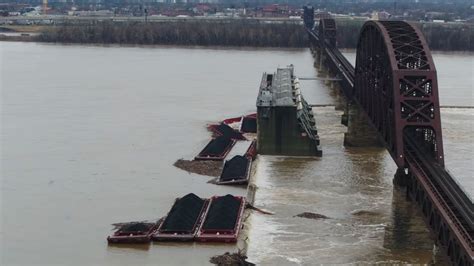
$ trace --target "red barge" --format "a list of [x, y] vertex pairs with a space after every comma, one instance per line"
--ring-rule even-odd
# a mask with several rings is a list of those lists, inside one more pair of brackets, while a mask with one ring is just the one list
[[230, 126], [233, 124], [238, 123], [238, 129], [241, 133], [242, 132], [241, 128], [243, 120], [250, 119], [255, 119], [256, 121], [257, 115], [256, 113], [253, 113], [248, 115], [231, 118], [226, 119], [222, 121], [223, 123], [228, 125]]
[[215, 201], [226, 196], [215, 196], [210, 199], [209, 206], [204, 216], [203, 222], [201, 224], [196, 236], [196, 240], [200, 242], [216, 242], [233, 243], [237, 242], [240, 231], [243, 226], [242, 221], [246, 202], [245, 197], [235, 196], [231, 196], [235, 199], [239, 201], [238, 210], [235, 210], [237, 215], [235, 221], [233, 228], [212, 228], [206, 227], [206, 222], [210, 215], [211, 208]]
[[245, 156], [237, 156], [225, 162], [224, 167], [220, 176], [216, 184], [223, 185], [236, 185], [247, 184], [250, 177], [251, 168], [252, 164], [252, 158]]
[[123, 226], [118, 230], [111, 236], [107, 237], [108, 243], [149, 243], [152, 235], [158, 227], [156, 223], [132, 223]]
[[[193, 215], [189, 215], [190, 209], [183, 206], [178, 206], [180, 199], [176, 199], [175, 203], [171, 209], [168, 214], [162, 221], [159, 225], [158, 229], [154, 232], [152, 236], [152, 240], [157, 241], [193, 241], [199, 227], [202, 222], [203, 216], [207, 209], [209, 205], [209, 199], [201, 199], [203, 202], [202, 206], [198, 212], [198, 214], [194, 216]], [[174, 225], [169, 226], [170, 222], [173, 223], [179, 223], [180, 221], [175, 219], [174, 218], [172, 222], [170, 221], [172, 214], [175, 210], [178, 212], [183, 212], [186, 217], [180, 219], [183, 220], [193, 219], [194, 221], [190, 227], [184, 228], [178, 228]]]
[[[220, 161], [224, 159], [230, 151], [235, 144], [236, 140], [224, 137], [225, 136], [221, 136], [211, 140], [204, 148], [195, 158], [195, 160], [215, 160]], [[218, 151], [214, 151], [214, 146], [218, 146], [216, 150]]]

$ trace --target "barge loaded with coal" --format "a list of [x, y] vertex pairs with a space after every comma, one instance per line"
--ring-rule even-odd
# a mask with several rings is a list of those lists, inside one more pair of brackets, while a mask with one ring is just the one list
[[155, 223], [141, 222], [136, 222], [122, 225], [112, 236], [107, 237], [108, 243], [148, 243], [151, 241], [177, 241], [224, 242], [229, 243], [236, 242], [243, 223], [243, 213], [246, 205], [246, 201], [245, 197], [235, 196], [229, 194], [224, 196], [214, 196], [210, 198], [201, 198], [192, 193], [177, 199], [166, 216]]

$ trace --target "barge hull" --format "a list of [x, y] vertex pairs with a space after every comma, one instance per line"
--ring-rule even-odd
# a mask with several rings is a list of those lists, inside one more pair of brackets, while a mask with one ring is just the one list
[[[237, 242], [239, 233], [242, 228], [243, 212], [244, 214], [246, 200], [245, 197], [233, 196], [240, 200], [240, 204], [237, 217], [236, 224], [233, 230], [223, 230], [215, 229], [209, 230], [204, 230], [203, 227], [205, 220], [203, 220], [199, 229], [196, 237], [196, 241], [203, 242], [216, 242], [229, 243], [233, 243]], [[206, 219], [210, 206], [212, 205], [212, 201], [219, 197], [212, 197], [209, 203], [209, 207], [206, 212], [204, 216]]]

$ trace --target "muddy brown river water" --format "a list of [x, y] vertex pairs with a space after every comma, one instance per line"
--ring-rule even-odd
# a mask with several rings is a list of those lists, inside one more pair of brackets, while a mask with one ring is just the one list
[[[156, 244], [133, 247], [107, 246], [106, 236], [111, 233], [112, 223], [136, 220], [156, 219], [165, 214], [176, 197], [192, 192], [203, 197], [229, 194], [246, 195], [245, 189], [206, 184], [210, 178], [185, 172], [171, 165], [179, 158], [190, 159], [206, 144], [210, 135], [204, 126], [208, 123], [254, 111], [256, 95], [262, 72], [292, 63], [300, 77], [313, 77], [317, 75], [309, 50], [210, 49], [163, 47], [111, 47], [0, 42], [1, 134], [1, 182], [0, 265], [208, 265], [211, 256], [238, 249], [236, 245], [186, 244]], [[315, 111], [324, 154], [321, 159], [305, 159], [259, 156], [256, 176], [258, 205], [275, 212], [273, 216], [252, 213], [248, 235], [248, 257], [253, 262], [265, 265], [296, 265], [395, 262], [426, 263], [434, 259], [440, 264], [444, 261], [441, 255], [433, 255], [433, 245], [426, 228], [418, 213], [391, 184], [395, 166], [387, 152], [381, 149], [347, 149], [342, 146], [344, 128], [339, 122], [341, 113], [332, 107], [317, 107]], [[473, 143], [474, 109], [442, 108], [446, 165], [469, 193], [474, 194], [473, 171]], [[473, 54], [435, 54], [439, 76], [441, 105], [474, 106], [472, 69], [474, 58]], [[334, 99], [328, 87], [317, 79], [302, 82], [303, 93], [310, 104], [334, 104]], [[305, 211], [322, 213], [331, 219], [312, 220], [293, 216]], [[354, 53], [348, 52], [347, 56], [353, 59]]]

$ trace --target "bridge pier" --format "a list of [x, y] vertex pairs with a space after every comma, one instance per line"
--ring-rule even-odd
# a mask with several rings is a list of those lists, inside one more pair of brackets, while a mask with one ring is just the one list
[[315, 67], [321, 72], [323, 72], [324, 64], [323, 64], [325, 59], [324, 55], [319, 47], [312, 46], [311, 49], [313, 55], [314, 61], [314, 67]]
[[[434, 242], [432, 238], [429, 234], [426, 234], [425, 223], [422, 216], [420, 215], [417, 206], [406, 200], [406, 191], [397, 187], [393, 187], [391, 210], [391, 222], [387, 224], [387, 226], [384, 231], [383, 247], [387, 249], [398, 250], [411, 250], [415, 247], [421, 251], [428, 251], [425, 253], [429, 253], [429, 249], [433, 249]], [[432, 251], [431, 256], [431, 260], [434, 261], [438, 257], [435, 251]]]
[[312, 45], [311, 50], [314, 60], [314, 67], [317, 68], [319, 73], [326, 78], [325, 84], [329, 87], [331, 91], [331, 95], [336, 98], [335, 105], [335, 110], [345, 110], [347, 105], [347, 101], [342, 93], [342, 89], [338, 81], [328, 80], [334, 77], [338, 78], [338, 76], [331, 73], [329, 69], [326, 68], [324, 62], [325, 62], [325, 58], [320, 48], [313, 46]]
[[409, 170], [407, 175], [406, 184], [407, 198], [419, 207], [422, 215], [429, 228], [436, 246], [443, 248], [453, 265], [458, 265], [463, 266], [474, 265], [472, 251], [469, 247], [463, 248], [462, 242], [459, 241], [459, 236], [462, 232], [453, 224], [454, 217], [447, 219], [444, 217], [442, 212], [443, 208], [439, 206], [441, 202], [430, 199], [430, 192], [422, 183], [427, 181], [427, 177], [419, 177], [420, 173]]
[[317, 53], [315, 60], [316, 68], [321, 72], [323, 71], [324, 63], [323, 65], [324, 59], [324, 55], [321, 51], [321, 49], [320, 51], [318, 48]]
[[332, 81], [331, 84], [331, 88], [333, 91], [335, 99], [336, 97], [335, 106], [335, 110], [341, 111], [345, 111], [343, 112], [346, 113], [347, 105], [347, 101], [345, 97], [342, 93], [342, 89], [338, 81]]
[[344, 112], [341, 116], [341, 124], [346, 126], [347, 128], [348, 124], [348, 111], [347, 113], [348, 108], [347, 106], [344, 110]]
[[409, 176], [407, 172], [406, 173], [405, 168], [398, 168], [394, 176], [393, 183], [395, 185], [401, 187], [406, 187], [408, 184]]
[[348, 129], [344, 136], [344, 146], [355, 147], [384, 147], [378, 136], [378, 132], [370, 125], [363, 111], [355, 104], [349, 104], [346, 110], [347, 116], [347, 125]]

